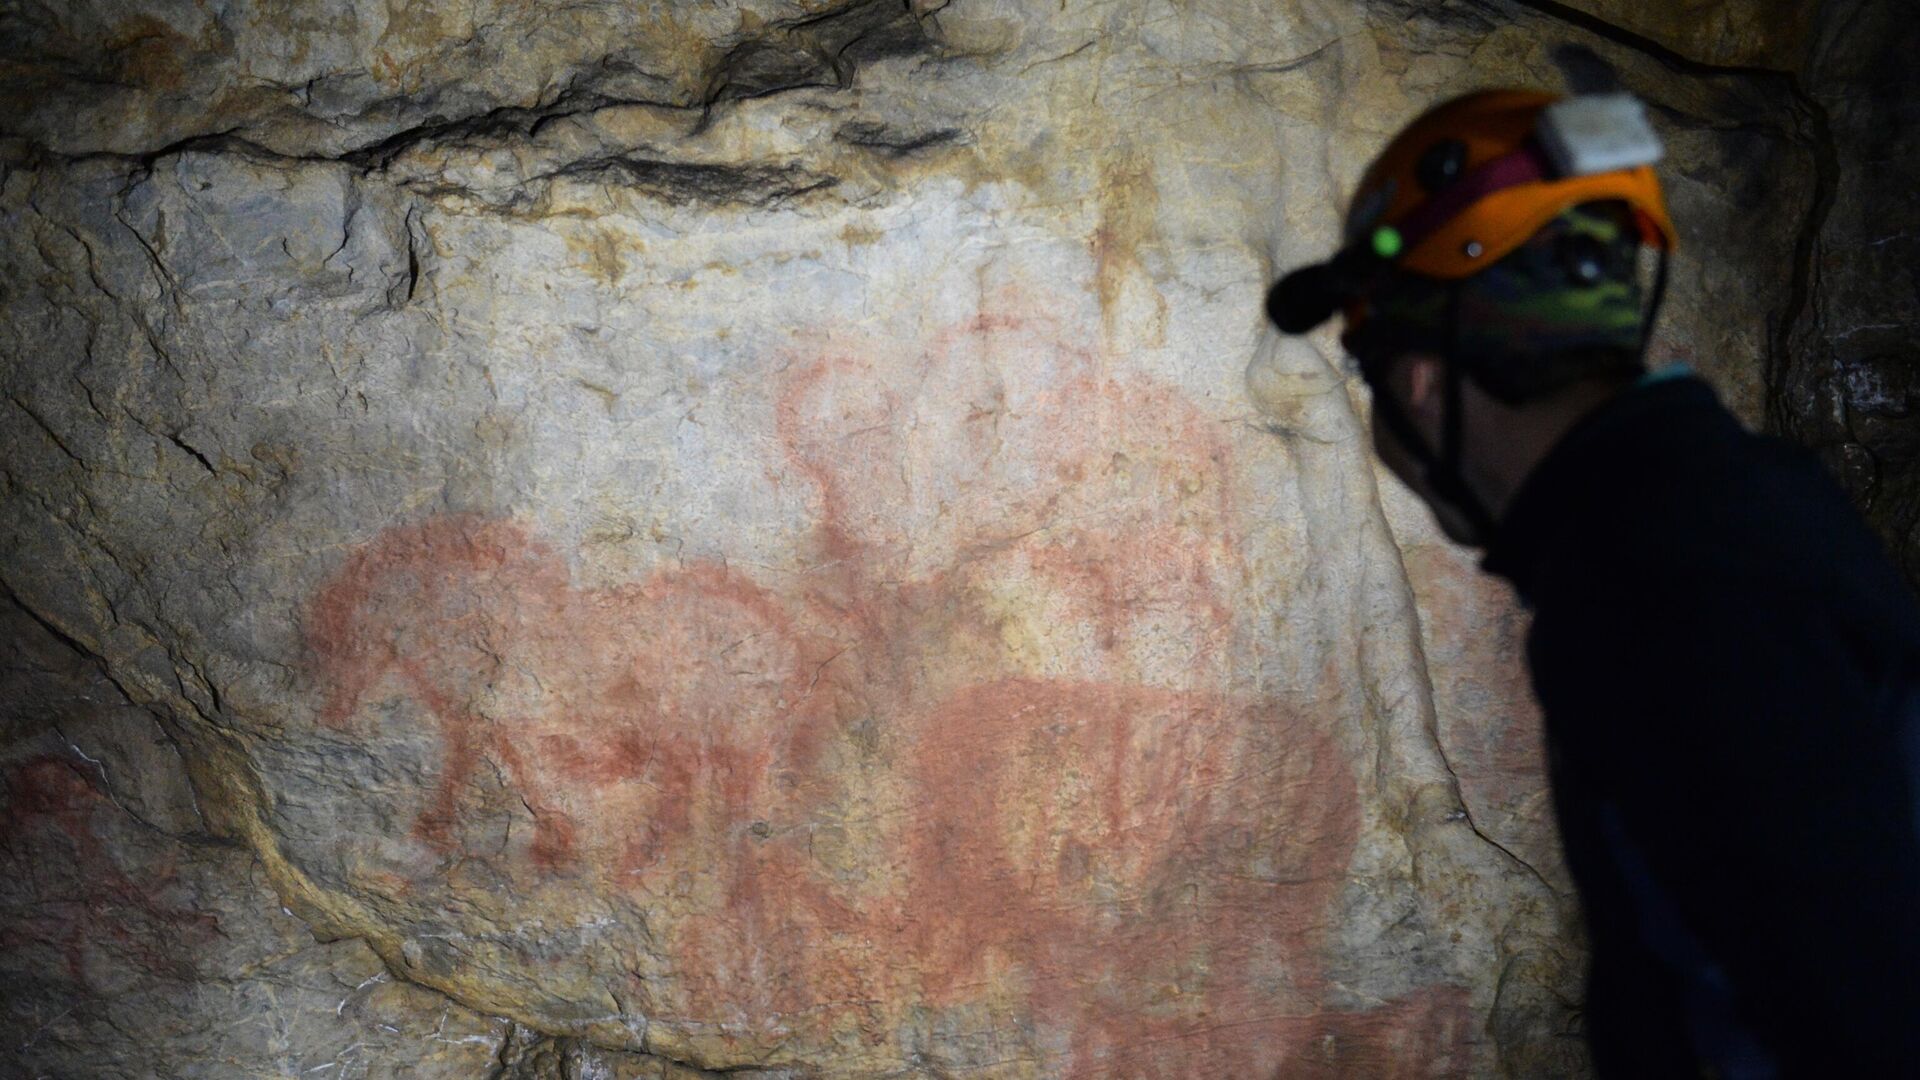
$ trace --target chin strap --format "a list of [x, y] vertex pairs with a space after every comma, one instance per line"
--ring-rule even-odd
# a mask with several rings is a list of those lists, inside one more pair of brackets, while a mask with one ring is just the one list
[[[1456, 510], [1473, 530], [1477, 539], [1483, 543], [1492, 536], [1496, 526], [1493, 516], [1465, 481], [1461, 471], [1464, 443], [1463, 383], [1467, 372], [1458, 347], [1461, 283], [1448, 284], [1445, 348], [1441, 356], [1444, 368], [1442, 436], [1439, 451], [1435, 452], [1391, 394], [1375, 391], [1377, 412], [1386, 425], [1422, 468], [1431, 493]], [[1660, 249], [1648, 308], [1642, 322], [1639, 355], [1643, 370], [1653, 328], [1666, 292], [1669, 256], [1665, 249]]]
[[1473, 529], [1477, 541], [1484, 542], [1492, 536], [1495, 525], [1492, 515], [1466, 482], [1460, 468], [1463, 455], [1464, 431], [1463, 385], [1465, 377], [1464, 365], [1450, 352], [1444, 359], [1445, 371], [1442, 447], [1438, 458], [1427, 463], [1427, 480], [1434, 492], [1457, 510]]
[[1460, 283], [1450, 283], [1447, 294], [1447, 334], [1441, 356], [1443, 368], [1443, 409], [1441, 446], [1436, 453], [1392, 395], [1378, 388], [1375, 392], [1377, 413], [1391, 432], [1421, 466], [1430, 492], [1458, 513], [1474, 531], [1476, 541], [1484, 542], [1491, 536], [1495, 525], [1492, 515], [1466, 483], [1461, 472], [1464, 442], [1463, 386], [1466, 372], [1457, 349]]
[[1494, 524], [1492, 516], [1466, 484], [1460, 472], [1464, 438], [1461, 384], [1464, 374], [1459, 363], [1449, 360], [1445, 362], [1445, 409], [1442, 450], [1436, 454], [1396, 400], [1383, 390], [1375, 389], [1375, 409], [1380, 419], [1421, 467], [1430, 492], [1460, 514], [1474, 531], [1476, 539], [1483, 541], [1492, 535]]

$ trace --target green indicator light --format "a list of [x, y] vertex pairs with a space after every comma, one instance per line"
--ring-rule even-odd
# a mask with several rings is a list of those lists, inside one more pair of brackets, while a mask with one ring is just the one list
[[1403, 238], [1397, 230], [1390, 226], [1381, 226], [1372, 233], [1372, 248], [1380, 258], [1390, 259], [1402, 252]]

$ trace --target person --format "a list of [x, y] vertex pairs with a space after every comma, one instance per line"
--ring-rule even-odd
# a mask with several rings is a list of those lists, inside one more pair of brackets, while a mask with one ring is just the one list
[[1482, 569], [1509, 580], [1533, 615], [1525, 652], [1543, 718], [1553, 804], [1591, 944], [1584, 1025], [1597, 1072], [1616, 1077], [1920, 1076], [1920, 606], [1840, 489], [1807, 452], [1745, 430], [1702, 379], [1677, 368], [1648, 373], [1643, 362], [1676, 236], [1653, 169], [1660, 142], [1630, 94], [1474, 93], [1434, 107], [1393, 139], [1361, 179], [1340, 252], [1273, 285], [1267, 311], [1284, 332], [1303, 333], [1341, 312], [1344, 344], [1371, 390], [1374, 445], [1385, 466], [1423, 498], [1450, 539], [1484, 550]]

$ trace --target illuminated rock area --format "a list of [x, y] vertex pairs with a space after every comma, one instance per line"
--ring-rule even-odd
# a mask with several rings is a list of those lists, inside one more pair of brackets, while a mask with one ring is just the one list
[[1810, 297], [1801, 266], [1837, 167], [1792, 76], [1707, 63], [1791, 64], [1781, 33], [1707, 51], [1515, 5], [936, 3], [576, 4], [558, 0], [206, 5], [126, 2], [10, 15], [0, 165], [5, 683], [0, 894], [8, 1075], [428, 1077], [1234, 1077], [1579, 1075], [1580, 940], [1553, 837], [1521, 655], [1525, 619], [1370, 461], [1363, 394], [1328, 336], [1282, 343], [1259, 315], [1265, 283], [1332, 245], [1342, 189], [1389, 133], [1434, 98], [1492, 82], [1558, 83], [1552, 48], [1584, 43], [1655, 104], [1684, 241], [1659, 362], [1691, 362], [1751, 420], [1768, 413], [1767, 367]]

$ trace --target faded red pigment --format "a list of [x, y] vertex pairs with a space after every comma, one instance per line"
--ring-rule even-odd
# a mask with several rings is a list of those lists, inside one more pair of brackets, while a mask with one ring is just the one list
[[152, 857], [129, 872], [115, 855], [127, 846], [111, 844], [104, 834], [127, 815], [98, 787], [90, 766], [55, 756], [39, 756], [0, 768], [5, 841], [0, 843], [0, 864], [8, 881], [0, 907], [0, 947], [11, 956], [26, 956], [40, 949], [57, 948], [66, 977], [77, 987], [105, 991], [124, 986], [129, 973], [190, 983], [196, 979], [195, 954], [221, 937], [220, 923], [215, 916], [169, 900], [179, 876], [169, 856]]
[[389, 530], [354, 552], [311, 602], [309, 632], [332, 726], [370, 724], [370, 706], [398, 701], [427, 714], [442, 742], [438, 787], [414, 827], [421, 842], [451, 860], [479, 840], [469, 823], [501, 784], [535, 820], [518, 850], [529, 874], [593, 876], [663, 916], [648, 928], [674, 958], [672, 977], [646, 989], [655, 1021], [877, 1041], [893, 1036], [909, 1009], [1007, 1015], [1009, 1054], [1057, 1058], [1044, 1072], [1076, 1077], [1427, 1075], [1458, 1057], [1468, 1032], [1464, 991], [1436, 986], [1361, 1012], [1334, 1008], [1322, 954], [1360, 824], [1353, 770], [1323, 723], [1232, 691], [1233, 593], [1244, 585], [1226, 440], [1177, 389], [1113, 372], [1040, 316], [984, 315], [932, 336], [910, 363], [880, 343], [816, 341], [786, 366], [774, 420], [784, 457], [768, 467], [777, 482], [803, 484], [816, 513], [811, 565], [771, 586], [714, 563], [683, 563], [612, 589], [575, 586], [562, 558], [517, 522], [444, 516]]
[[356, 553], [312, 604], [310, 640], [334, 676], [322, 716], [342, 727], [374, 690], [406, 696], [428, 710], [444, 740], [440, 785], [415, 832], [439, 851], [460, 847], [460, 800], [484, 758], [504, 765], [535, 820], [528, 856], [545, 871], [563, 870], [577, 859], [579, 815], [555, 801], [563, 792], [621, 790], [629, 800], [623, 820], [639, 825], [618, 861], [630, 873], [655, 862], [662, 845], [683, 842], [697, 828], [766, 816], [776, 762], [804, 766], [828, 697], [812, 693], [811, 676], [831, 654], [828, 643], [798, 635], [786, 610], [763, 590], [719, 566], [697, 565], [610, 590], [575, 590], [559, 557], [516, 524], [453, 515], [388, 531]]

